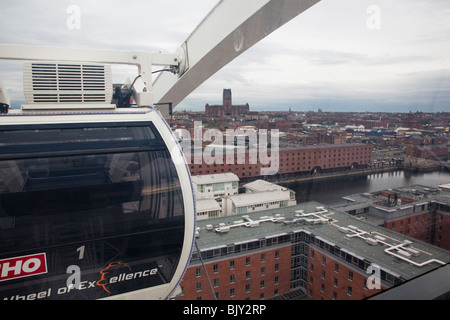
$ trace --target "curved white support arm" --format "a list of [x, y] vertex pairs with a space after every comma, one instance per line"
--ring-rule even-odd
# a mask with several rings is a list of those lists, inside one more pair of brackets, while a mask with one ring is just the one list
[[182, 46], [186, 56], [184, 60], [186, 71], [178, 78], [166, 73], [160, 74], [153, 84], [155, 102], [172, 102], [173, 108], [200, 85], [224, 66], [265, 37], [295, 17], [321, 0], [222, 0], [217, 5], [192, 33]]
[[[168, 102], [173, 108], [199, 86], [224, 66], [265, 37], [321, 0], [221, 0], [193, 32], [178, 50], [173, 54], [150, 53], [135, 51], [118, 51], [83, 49], [43, 47], [20, 45], [0, 45], [0, 59], [43, 61], [63, 61], [137, 65], [144, 86], [138, 95], [139, 106], [161, 105]], [[157, 65], [175, 68], [178, 72], [178, 76], [171, 73], [161, 73], [153, 83], [152, 78], [152, 67]], [[159, 108], [164, 117], [169, 114], [169, 106]]]

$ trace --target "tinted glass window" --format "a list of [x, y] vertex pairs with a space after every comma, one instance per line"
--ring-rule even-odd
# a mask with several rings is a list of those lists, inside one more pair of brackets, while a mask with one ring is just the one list
[[[47, 294], [48, 298], [66, 298], [70, 295], [79, 298], [94, 298], [164, 283], [169, 281], [175, 271], [183, 242], [184, 215], [183, 200], [179, 180], [169, 153], [153, 126], [116, 126], [110, 127], [72, 128], [53, 127], [12, 129], [0, 132], [0, 146], [2, 157], [0, 163], [0, 241], [1, 257], [6, 259], [39, 253], [46, 253], [47, 274], [9, 279], [15, 271], [7, 272], [1, 280], [13, 285], [0, 298], [19, 297], [33, 293], [45, 278], [46, 288], [56, 290], [66, 287], [67, 267], [71, 265], [79, 266], [85, 280], [96, 284], [87, 290], [60, 290], [61, 294]], [[119, 281], [120, 274], [128, 275], [130, 279]]]

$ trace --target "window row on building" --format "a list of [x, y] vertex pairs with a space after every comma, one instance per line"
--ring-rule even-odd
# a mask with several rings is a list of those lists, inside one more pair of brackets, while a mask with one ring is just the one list
[[328, 145], [306, 146], [295, 148], [278, 149], [277, 154], [270, 152], [266, 155], [270, 160], [270, 164], [263, 164], [259, 157], [257, 150], [253, 151], [251, 148], [245, 152], [241, 151], [237, 151], [231, 156], [224, 152], [221, 161], [210, 164], [206, 164], [203, 160], [190, 164], [190, 170], [192, 175], [203, 175], [219, 173], [234, 173], [241, 179], [251, 178], [262, 176], [262, 168], [270, 167], [275, 169], [275, 174], [287, 174], [310, 173], [320, 170], [325, 172], [358, 167], [366, 167], [372, 163], [372, 145], [368, 144], [330, 144]]
[[[372, 263], [347, 249], [341, 248], [305, 230], [298, 231], [250, 241], [201, 250], [201, 254], [194, 252], [191, 263], [181, 284], [183, 294], [179, 299], [193, 300], [198, 299], [214, 299], [213, 292], [217, 299], [267, 299], [299, 289], [309, 295], [314, 299], [360, 299], [374, 294], [379, 291], [367, 290], [367, 276], [366, 271]], [[380, 279], [384, 284], [384, 288], [404, 282], [401, 277], [387, 270], [380, 269]]]

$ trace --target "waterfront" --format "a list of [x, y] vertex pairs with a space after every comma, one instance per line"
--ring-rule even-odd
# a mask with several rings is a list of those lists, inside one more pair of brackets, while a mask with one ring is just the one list
[[426, 173], [414, 173], [398, 170], [398, 171], [378, 173], [365, 176], [356, 176], [342, 177], [338, 179], [322, 180], [314, 180], [306, 182], [282, 184], [296, 192], [296, 199], [298, 203], [309, 201], [316, 201], [328, 205], [332, 205], [345, 202], [341, 197], [357, 193], [371, 192], [405, 186], [418, 184], [435, 187], [441, 184], [450, 183], [450, 172], [444, 170]]

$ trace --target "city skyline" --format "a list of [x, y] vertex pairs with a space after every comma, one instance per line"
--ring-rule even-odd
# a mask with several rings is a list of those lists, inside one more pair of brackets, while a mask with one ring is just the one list
[[[355, 3], [349, 0], [328, 1], [323, 0], [268, 36], [214, 75], [179, 104], [175, 110], [202, 111], [206, 103], [213, 104], [220, 103], [222, 88], [232, 88], [235, 104], [249, 104], [253, 111], [288, 111], [308, 111], [321, 109], [325, 111], [416, 112], [441, 112], [450, 110], [450, 61], [447, 57], [450, 47], [450, 23], [448, 17], [450, 5], [444, 0], [429, 2], [420, 0], [408, 1], [359, 1]], [[0, 43], [124, 50], [134, 50], [174, 52], [219, 1], [198, 0], [194, 2], [172, 1], [136, 1], [125, 4], [120, 1], [30, 1], [22, 0], [13, 2], [0, 1]], [[24, 103], [22, 89], [22, 62], [0, 61], [0, 76], [4, 79], [13, 107]], [[123, 83], [131, 70], [118, 68], [114, 81]]]

